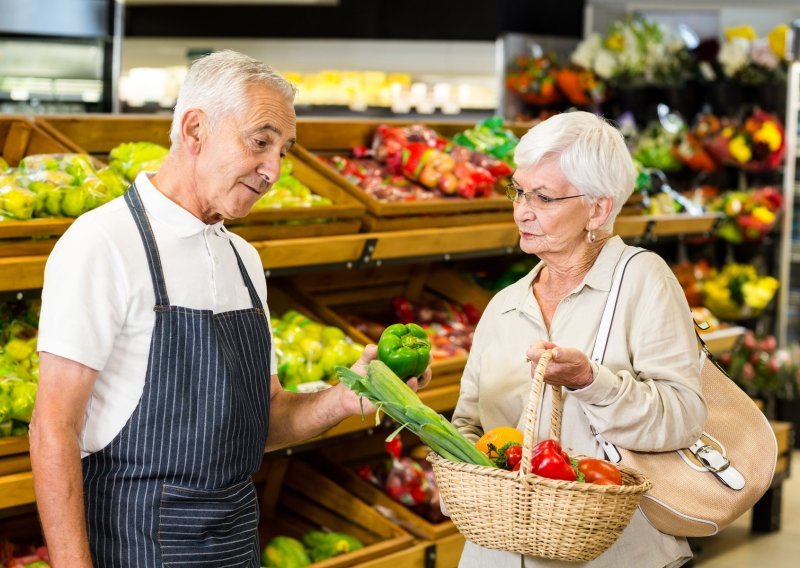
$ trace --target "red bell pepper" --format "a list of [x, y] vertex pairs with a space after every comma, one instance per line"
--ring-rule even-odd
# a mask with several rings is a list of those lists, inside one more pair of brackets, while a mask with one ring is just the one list
[[554, 440], [544, 440], [536, 445], [533, 450], [533, 456], [531, 462], [531, 472], [546, 478], [563, 480], [568, 481], [577, 481], [577, 474], [571, 465], [569, 457], [562, 449], [559, 443]]

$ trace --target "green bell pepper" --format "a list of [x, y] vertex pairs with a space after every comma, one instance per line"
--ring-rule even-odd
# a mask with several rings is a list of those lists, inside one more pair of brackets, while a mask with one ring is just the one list
[[406, 325], [402, 324], [394, 324], [387, 327], [382, 333], [378, 343], [378, 357], [384, 363], [399, 377], [404, 380], [411, 377], [419, 377], [426, 369], [430, 361], [431, 344], [425, 331], [418, 325], [411, 323]]

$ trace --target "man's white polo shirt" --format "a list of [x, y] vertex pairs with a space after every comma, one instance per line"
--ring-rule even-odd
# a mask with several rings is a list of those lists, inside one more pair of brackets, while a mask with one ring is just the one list
[[[155, 294], [142, 240], [124, 198], [119, 198], [79, 217], [59, 240], [47, 261], [43, 290], [38, 349], [81, 363], [100, 372], [86, 410], [86, 417], [79, 441], [82, 457], [102, 449], [120, 432], [138, 404], [143, 391], [154, 319]], [[257, 251], [243, 239], [228, 232], [221, 223], [207, 225], [158, 191], [143, 172], [135, 181], [153, 230], [162, 263], [170, 304], [197, 309], [209, 309], [216, 313], [253, 307], [230, 244], [235, 244], [265, 308], [267, 291], [262, 265]], [[272, 355], [272, 373], [276, 374], [276, 360]]]

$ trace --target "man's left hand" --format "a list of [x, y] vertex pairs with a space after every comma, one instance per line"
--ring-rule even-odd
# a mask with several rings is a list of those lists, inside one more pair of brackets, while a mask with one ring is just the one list
[[[341, 388], [341, 405], [351, 414], [361, 414], [363, 409], [363, 414], [368, 414], [373, 412], [377, 409], [370, 401], [357, 395], [343, 384], [340, 383], [339, 388]], [[361, 356], [351, 367], [351, 370], [363, 376], [367, 374], [367, 367], [369, 363], [377, 358], [377, 346], [370, 344], [365, 346]], [[421, 377], [411, 377], [405, 382], [412, 390], [416, 391], [427, 386], [430, 382], [432, 378], [432, 371], [429, 364]]]

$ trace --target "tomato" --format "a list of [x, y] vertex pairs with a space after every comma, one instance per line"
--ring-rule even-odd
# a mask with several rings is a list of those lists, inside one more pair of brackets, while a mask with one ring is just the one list
[[584, 474], [585, 482], [603, 485], [622, 485], [622, 477], [617, 467], [610, 463], [603, 460], [592, 458], [583, 458], [578, 463], [578, 470]]
[[517, 470], [522, 456], [522, 446], [516, 445], [508, 448], [505, 453], [507, 467], [511, 470]]

